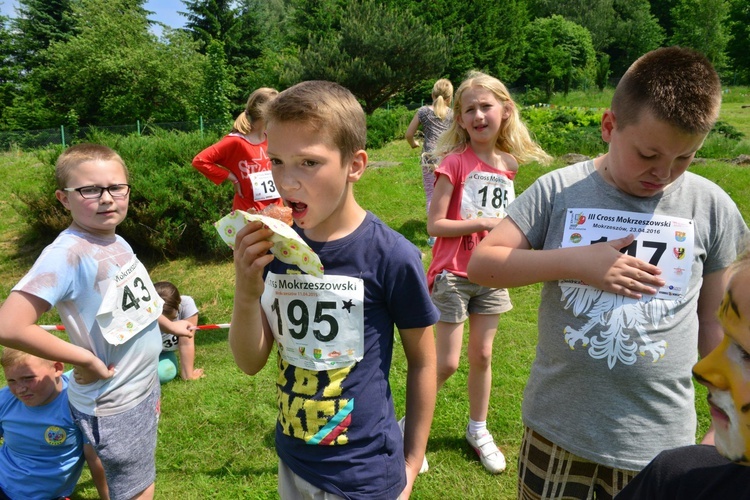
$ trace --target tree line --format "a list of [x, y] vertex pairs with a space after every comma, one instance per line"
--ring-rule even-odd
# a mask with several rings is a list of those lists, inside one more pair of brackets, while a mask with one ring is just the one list
[[186, 25], [178, 30], [162, 25], [162, 35], [156, 36], [144, 0], [19, 0], [15, 17], [0, 16], [0, 131], [133, 123], [136, 119], [146, 122], [195, 121], [199, 116], [209, 119], [228, 119], [240, 112], [249, 93], [262, 85], [282, 89], [303, 80], [324, 79], [338, 82], [353, 91], [369, 114], [388, 102], [407, 104], [428, 98], [433, 80], [444, 76], [458, 83], [469, 70], [480, 69], [500, 78], [511, 88], [522, 89], [547, 100], [555, 92], [602, 87], [620, 76], [639, 55], [659, 46], [676, 44], [691, 47], [706, 54], [729, 84], [750, 83], [750, 2], [742, 0], [509, 0], [500, 3], [464, 0], [183, 0]]

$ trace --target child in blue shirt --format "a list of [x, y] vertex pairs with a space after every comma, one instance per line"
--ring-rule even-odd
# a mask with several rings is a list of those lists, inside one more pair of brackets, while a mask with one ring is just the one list
[[46, 500], [70, 496], [83, 470], [84, 453], [101, 498], [108, 499], [104, 475], [93, 448], [84, 442], [83, 436], [74, 422], [69, 408], [67, 395], [68, 377], [63, 371], [63, 363], [44, 359], [10, 348], [5, 348], [0, 359], [8, 386], [0, 390], [0, 437], [4, 438], [0, 449], [0, 499]]
[[[367, 166], [365, 113], [350, 91], [332, 82], [311, 81], [298, 84], [279, 94], [266, 109], [268, 148], [275, 183], [285, 204], [291, 208], [297, 233], [319, 257], [325, 269], [323, 278], [302, 274], [296, 266], [279, 261], [270, 254], [272, 232], [258, 222], [248, 224], [236, 234], [235, 255], [236, 285], [229, 341], [237, 365], [247, 374], [257, 374], [276, 350], [278, 414], [275, 446], [279, 455], [279, 491], [281, 498], [314, 497], [339, 498], [408, 498], [422, 463], [435, 404], [436, 384], [436, 359], [432, 327], [439, 317], [429, 297], [419, 251], [403, 237], [357, 203], [353, 188]], [[388, 378], [394, 344], [394, 326], [398, 328], [407, 362], [406, 420], [403, 439], [396, 417]]]

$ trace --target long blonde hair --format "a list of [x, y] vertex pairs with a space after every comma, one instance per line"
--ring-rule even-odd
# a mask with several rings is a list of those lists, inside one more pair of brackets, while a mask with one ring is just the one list
[[435, 114], [440, 120], [444, 120], [448, 113], [452, 102], [453, 86], [449, 79], [439, 79], [434, 84], [431, 95], [433, 100], [432, 107]]
[[453, 112], [454, 118], [448, 129], [439, 137], [434, 155], [438, 158], [442, 158], [451, 153], [455, 152], [459, 153], [465, 151], [471, 141], [467, 132], [458, 124], [457, 117], [461, 116], [463, 92], [471, 88], [480, 87], [489, 91], [509, 110], [509, 117], [502, 122], [496, 141], [497, 148], [514, 156], [519, 163], [524, 163], [535, 161], [544, 165], [549, 164], [553, 159], [531, 137], [526, 125], [520, 120], [520, 114], [505, 85], [496, 78], [478, 71], [471, 71], [456, 91], [453, 104]]
[[249, 134], [253, 129], [253, 122], [263, 118], [263, 106], [278, 95], [278, 91], [272, 88], [264, 88], [258, 89], [251, 93], [246, 104], [246, 108], [236, 119], [233, 126], [232, 132], [238, 132], [245, 135]]

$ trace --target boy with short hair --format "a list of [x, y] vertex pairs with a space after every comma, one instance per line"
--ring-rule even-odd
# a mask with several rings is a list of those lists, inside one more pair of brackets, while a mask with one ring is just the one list
[[[237, 234], [235, 248], [236, 290], [229, 340], [235, 360], [244, 373], [255, 374], [265, 365], [274, 345], [278, 345], [278, 369], [277, 388], [279, 416], [276, 428], [276, 448], [279, 455], [279, 492], [282, 499], [323, 493], [328, 498], [407, 498], [422, 463], [434, 409], [436, 388], [436, 362], [432, 327], [439, 317], [430, 300], [419, 250], [356, 202], [352, 185], [362, 177], [367, 163], [365, 114], [350, 91], [332, 82], [307, 81], [283, 91], [266, 109], [268, 148], [275, 183], [286, 204], [292, 208], [297, 232], [319, 257], [326, 271], [323, 279], [301, 274], [296, 266], [284, 264], [269, 254], [271, 231], [258, 222], [250, 222]], [[394, 326], [398, 326], [408, 365], [405, 433], [403, 439], [395, 416], [388, 376], [392, 357]], [[337, 366], [327, 369], [314, 361], [323, 355]], [[336, 355], [348, 360], [338, 364]]]
[[[30, 271], [14, 288], [0, 309], [0, 344], [19, 349], [47, 359], [55, 359], [74, 365], [74, 379], [70, 382], [68, 395], [75, 422], [101, 458], [112, 499], [152, 498], [154, 492], [156, 443], [160, 389], [157, 373], [158, 356], [161, 351], [161, 336], [157, 320], [172, 323], [161, 315], [162, 301], [156, 292], [147, 272], [125, 240], [115, 234], [115, 228], [126, 218], [129, 196], [128, 171], [121, 157], [109, 147], [95, 144], [79, 144], [65, 150], [56, 161], [57, 198], [71, 214], [73, 221], [42, 253]], [[55, 306], [71, 342], [67, 342], [35, 325], [41, 314]]]
[[721, 341], [722, 332], [715, 313], [722, 297], [724, 272], [738, 254], [738, 244], [749, 231], [732, 199], [715, 184], [686, 170], [716, 120], [720, 107], [721, 83], [707, 58], [689, 49], [672, 47], [654, 50], [636, 61], [619, 82], [610, 109], [603, 114], [601, 131], [610, 148], [606, 155], [543, 175], [508, 207], [508, 215], [475, 250], [469, 265], [469, 279], [486, 286], [511, 288], [544, 281], [539, 313], [539, 333], [537, 353], [525, 391], [522, 411], [525, 428], [519, 467], [519, 498], [538, 498], [544, 491], [575, 498], [611, 498], [660, 451], [694, 442], [696, 426], [691, 368], [699, 354], [705, 356]]
[[106, 498], [106, 484], [103, 474], [95, 463], [96, 455], [90, 445], [84, 443], [83, 436], [73, 421], [67, 398], [68, 376], [63, 373], [64, 367], [63, 363], [40, 358], [11, 348], [4, 348], [0, 360], [8, 386], [0, 390], [0, 437], [3, 441], [0, 447], [0, 499], [47, 500], [68, 497], [73, 491], [83, 470], [84, 450], [95, 482], [102, 498]]

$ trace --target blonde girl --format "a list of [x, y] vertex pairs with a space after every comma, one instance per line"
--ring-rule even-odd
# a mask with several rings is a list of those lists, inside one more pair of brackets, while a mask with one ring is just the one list
[[193, 159], [192, 164], [196, 169], [217, 185], [227, 180], [233, 184], [234, 194], [232, 209], [248, 210], [253, 209], [259, 211], [271, 204], [282, 204], [271, 174], [270, 163], [266, 154], [267, 144], [265, 132], [265, 121], [262, 114], [264, 106], [279, 93], [273, 88], [258, 88], [249, 97], [245, 109], [235, 120], [232, 131], [218, 142], [202, 151]]
[[[415, 139], [415, 135], [420, 125], [423, 129], [423, 139], [421, 159], [421, 163], [423, 182], [426, 198], [426, 205], [428, 213], [435, 182], [434, 171], [437, 161], [433, 154], [438, 138], [449, 126], [453, 117], [453, 113], [451, 107], [453, 91], [453, 86], [449, 79], [440, 79], [435, 82], [432, 91], [432, 104], [420, 107], [415, 114], [406, 131], [405, 137], [411, 148], [418, 148], [419, 144]], [[432, 236], [429, 241], [430, 246], [435, 243]]]
[[428, 278], [432, 299], [442, 315], [435, 327], [438, 369], [438, 390], [457, 369], [462, 348], [464, 324], [469, 319], [468, 361], [469, 422], [466, 431], [466, 439], [479, 456], [484, 467], [493, 474], [505, 470], [505, 459], [487, 428], [487, 420], [491, 383], [492, 346], [500, 315], [512, 308], [507, 290], [483, 287], [470, 282], [467, 277], [467, 265], [473, 249], [505, 215], [505, 208], [514, 198], [514, 179], [520, 162], [535, 161], [546, 164], [552, 159], [531, 138], [507, 89], [497, 78], [474, 71], [461, 84], [455, 94], [453, 108], [454, 120], [438, 141], [435, 154], [443, 159], [435, 171], [436, 182], [428, 217], [428, 233], [436, 238]]

